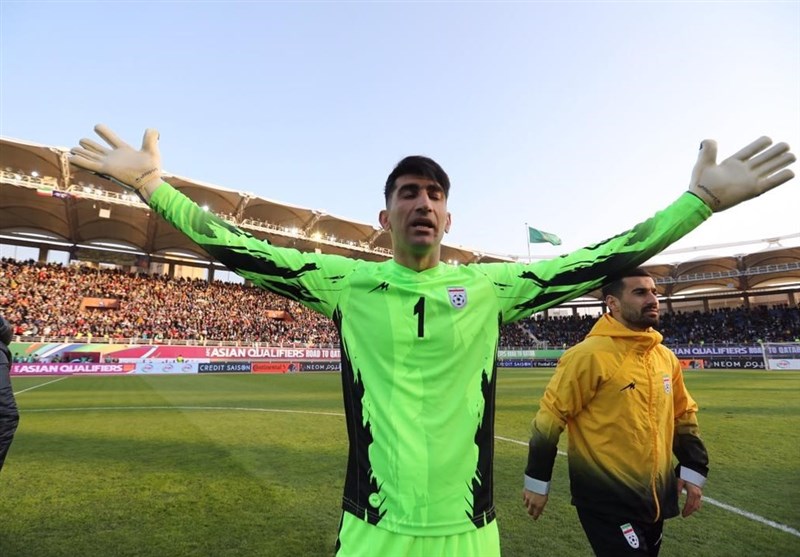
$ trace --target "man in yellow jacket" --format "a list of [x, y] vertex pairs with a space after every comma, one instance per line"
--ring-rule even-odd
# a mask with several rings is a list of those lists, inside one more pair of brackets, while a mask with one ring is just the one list
[[[671, 351], [661, 344], [662, 335], [652, 328], [658, 324], [659, 304], [654, 279], [643, 269], [639, 268], [626, 273], [604, 287], [602, 292], [610, 313], [601, 317], [584, 340], [564, 353], [540, 403], [540, 408], [533, 422], [523, 498], [529, 514], [537, 520], [546, 505], [559, 437], [566, 426], [569, 432], [568, 455], [572, 502], [596, 556], [659, 555], [664, 520], [678, 515], [678, 494], [685, 489], [688, 495], [681, 513], [684, 518], [700, 508], [703, 487], [708, 473], [708, 455], [699, 434], [696, 416], [697, 406], [685, 387], [679, 361]], [[678, 459], [678, 466], [673, 471], [672, 454]]]

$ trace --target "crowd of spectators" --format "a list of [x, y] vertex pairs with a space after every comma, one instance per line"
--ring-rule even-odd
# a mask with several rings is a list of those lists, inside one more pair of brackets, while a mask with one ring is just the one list
[[[0, 259], [0, 311], [14, 326], [14, 334], [26, 338], [62, 338], [129, 342], [132, 338], [149, 342], [185, 341], [202, 343], [212, 341], [251, 343], [274, 346], [338, 345], [338, 333], [330, 320], [292, 301], [266, 291], [245, 285], [124, 272], [78, 265], [46, 264]], [[800, 307], [779, 306], [712, 310], [708, 312], [664, 313], [659, 328], [668, 344], [741, 343], [795, 341], [800, 335]], [[593, 316], [543, 317], [539, 316], [502, 328], [500, 345], [507, 347], [567, 347], [582, 340], [597, 319]], [[81, 308], [81, 302], [87, 297], [117, 300], [113, 307]]]
[[[211, 340], [278, 345], [338, 345], [338, 336], [332, 322], [294, 302], [266, 291], [243, 285], [192, 279], [177, 279], [159, 275], [131, 274], [116, 270], [100, 270], [78, 265], [42, 264], [0, 259], [0, 310], [15, 328], [14, 333], [23, 337], [82, 338], [99, 340], [140, 339], [149, 341], [184, 340], [200, 342]], [[119, 300], [118, 307], [81, 309], [81, 301], [87, 297]], [[274, 318], [274, 314], [263, 310], [288, 313], [289, 319]]]
[[776, 342], [791, 342], [800, 339], [800, 308], [796, 307], [792, 308], [787, 305], [774, 305], [770, 307], [756, 306], [749, 309], [741, 308], [728, 308], [716, 309], [709, 312], [671, 313], [663, 314], [659, 328], [664, 336], [666, 344], [731, 343]]
[[[661, 332], [666, 345], [712, 344], [754, 344], [760, 342], [792, 342], [800, 340], [800, 308], [786, 305], [774, 305], [770, 307], [763, 306], [714, 309], [708, 312], [701, 311], [662, 313], [657, 329]], [[545, 319], [533, 318], [525, 321], [524, 325], [534, 341], [544, 342], [551, 346], [569, 346], [583, 340], [598, 318], [594, 316], [569, 316]]]

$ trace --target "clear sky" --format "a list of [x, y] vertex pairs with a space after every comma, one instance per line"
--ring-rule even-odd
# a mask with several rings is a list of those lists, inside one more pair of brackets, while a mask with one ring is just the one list
[[[158, 127], [165, 171], [371, 224], [383, 204], [382, 186], [394, 163], [407, 154], [425, 154], [438, 160], [450, 174], [453, 226], [446, 243], [503, 255], [527, 255], [525, 223], [560, 235], [563, 246], [532, 245], [532, 255], [552, 256], [604, 239], [646, 218], [685, 191], [701, 139], [718, 139], [721, 160], [762, 134], [788, 142], [800, 153], [800, 2], [123, 2], [13, 1], [0, 1], [0, 135], [69, 148], [101, 121], [138, 146], [145, 127]], [[674, 247], [678, 248], [800, 234], [800, 178], [764, 196], [714, 217]]]

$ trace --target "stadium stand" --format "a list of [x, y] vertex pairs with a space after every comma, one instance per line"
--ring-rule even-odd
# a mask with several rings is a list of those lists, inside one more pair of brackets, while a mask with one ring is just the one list
[[[800, 308], [786, 305], [777, 305], [769, 307], [764, 306], [714, 309], [708, 312], [695, 311], [689, 312], [663, 312], [658, 330], [663, 334], [665, 344], [754, 344], [762, 342], [800, 342]], [[536, 343], [543, 343], [549, 346], [569, 346], [582, 340], [596, 322], [596, 317], [586, 315], [535, 319], [528, 320], [524, 323]]]
[[[14, 334], [22, 340], [55, 341], [68, 339], [90, 342], [162, 343], [171, 341], [260, 343], [275, 346], [338, 345], [338, 336], [331, 321], [292, 301], [262, 290], [243, 285], [192, 279], [171, 279], [163, 275], [132, 274], [112, 269], [99, 269], [84, 265], [43, 264], [0, 259], [0, 310], [15, 326]], [[800, 308], [780, 305], [771, 307], [723, 308], [705, 312], [664, 312], [660, 329], [667, 343], [686, 344], [714, 343], [789, 342], [800, 338]], [[564, 347], [580, 341], [597, 319], [591, 315], [561, 317], [540, 317], [503, 328], [501, 345], [505, 347]]]
[[[174, 279], [161, 275], [130, 274], [111, 269], [101, 270], [82, 265], [39, 264], [2, 259], [0, 263], [0, 310], [15, 326], [15, 335], [27, 339], [81, 339], [88, 341], [162, 342], [170, 340], [257, 342], [278, 346], [291, 345], [333, 345], [338, 343], [338, 335], [330, 321], [294, 302], [262, 290], [242, 285], [186, 279]], [[87, 305], [86, 299], [99, 301]]]

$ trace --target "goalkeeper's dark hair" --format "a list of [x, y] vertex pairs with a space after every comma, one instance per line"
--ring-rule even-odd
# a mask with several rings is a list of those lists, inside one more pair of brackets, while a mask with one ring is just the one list
[[620, 298], [623, 290], [623, 279], [629, 277], [648, 277], [653, 278], [651, 274], [648, 271], [641, 267], [636, 267], [638, 268], [629, 269], [610, 276], [608, 281], [602, 288], [602, 298], [604, 299], [610, 295]]
[[384, 192], [385, 199], [387, 206], [396, 186], [396, 179], [401, 176], [408, 175], [415, 175], [431, 179], [438, 183], [442, 188], [446, 197], [449, 197], [450, 181], [448, 175], [438, 163], [431, 158], [419, 155], [415, 155], [406, 157], [399, 161], [388, 177], [386, 181]]

